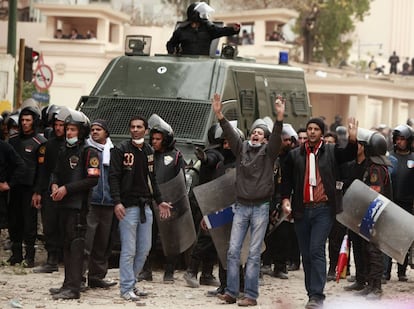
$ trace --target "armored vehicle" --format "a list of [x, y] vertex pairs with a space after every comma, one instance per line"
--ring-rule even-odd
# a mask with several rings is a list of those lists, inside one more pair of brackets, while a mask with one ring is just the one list
[[311, 110], [303, 70], [287, 65], [260, 64], [251, 59], [198, 56], [193, 57], [162, 55], [149, 56], [143, 55], [126, 55], [115, 58], [111, 61], [89, 95], [81, 97], [77, 107], [91, 119], [101, 118], [108, 120], [112, 139], [116, 141], [129, 138], [128, 122], [131, 116], [141, 114], [149, 118], [154, 112], [172, 126], [177, 147], [182, 151], [187, 162], [194, 158], [194, 146], [203, 147], [208, 145], [207, 131], [216, 121], [211, 105], [211, 98], [215, 92], [221, 94], [224, 105], [223, 112], [228, 120], [238, 120], [238, 126], [247, 137], [251, 125], [258, 118], [270, 117], [273, 121], [275, 114], [273, 105], [276, 95], [282, 95], [286, 100], [286, 109], [285, 122], [293, 125], [296, 129], [305, 125], [311, 114]]

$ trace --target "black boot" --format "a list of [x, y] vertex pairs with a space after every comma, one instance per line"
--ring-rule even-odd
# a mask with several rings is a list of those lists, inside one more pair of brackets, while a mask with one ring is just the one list
[[11, 265], [13, 265], [21, 263], [23, 260], [22, 247], [22, 243], [17, 243], [13, 242], [11, 246], [12, 254], [10, 258], [6, 261]]
[[51, 253], [52, 254], [48, 254], [47, 262], [44, 264], [40, 266], [34, 268], [33, 271], [35, 273], [48, 273], [57, 272], [58, 270], [58, 260], [57, 255], [55, 255]]
[[24, 267], [27, 268], [32, 268], [34, 267], [35, 251], [34, 245], [26, 245], [26, 252], [24, 260]]
[[174, 283], [174, 275], [173, 277], [174, 271], [174, 265], [171, 263], [167, 263], [165, 266], [165, 271], [163, 279], [164, 284], [165, 283]]
[[144, 264], [143, 269], [139, 274], [137, 278], [138, 281], [143, 281], [143, 280], [147, 281], [151, 281], [153, 280], [152, 273], [151, 264], [149, 256], [148, 256]]
[[220, 285], [220, 283], [213, 274], [214, 263], [210, 261], [203, 261], [202, 273], [200, 277], [200, 284], [203, 285], [207, 285], [219, 287]]
[[187, 284], [187, 286], [194, 288], [198, 288], [199, 287], [199, 283], [197, 280], [197, 276], [200, 263], [200, 260], [196, 260], [198, 259], [191, 258], [188, 268], [186, 272], [183, 276]]

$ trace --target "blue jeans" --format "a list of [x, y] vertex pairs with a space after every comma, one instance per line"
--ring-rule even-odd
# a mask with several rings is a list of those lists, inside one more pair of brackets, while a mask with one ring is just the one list
[[145, 207], [146, 223], [140, 223], [140, 207], [131, 207], [125, 208], [126, 214], [124, 218], [119, 223], [121, 245], [121, 249], [119, 265], [120, 273], [120, 292], [123, 294], [134, 289], [137, 276], [142, 269], [151, 247], [153, 215], [150, 208], [147, 204]]
[[237, 203], [234, 206], [235, 213], [233, 219], [229, 248], [227, 254], [227, 282], [226, 293], [234, 297], [238, 297], [240, 285], [239, 277], [241, 249], [248, 230], [250, 227], [250, 237], [249, 252], [245, 269], [245, 284], [244, 289], [245, 297], [253, 299], [257, 299], [259, 294], [258, 292], [261, 251], [262, 245], [266, 231], [269, 218], [269, 202], [261, 204], [248, 206]]
[[302, 260], [305, 276], [305, 286], [309, 298], [321, 300], [325, 300], [324, 290], [326, 279], [326, 256], [325, 251], [327, 239], [334, 221], [330, 207], [326, 204], [324, 204], [315, 208], [305, 208], [303, 217], [299, 219], [295, 219], [295, 229], [297, 234], [300, 251], [302, 255]]

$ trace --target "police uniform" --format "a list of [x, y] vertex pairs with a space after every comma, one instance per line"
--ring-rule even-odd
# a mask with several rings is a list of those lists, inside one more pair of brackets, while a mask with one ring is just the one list
[[[162, 184], [174, 178], [182, 170], [184, 176], [185, 170], [185, 162], [181, 153], [181, 152], [176, 149], [171, 149], [164, 152], [154, 151], [154, 167], [155, 167], [157, 183]], [[152, 279], [151, 259], [158, 237], [158, 226], [156, 221], [154, 219], [152, 227], [152, 245], [150, 253], [147, 258], [142, 271], [139, 276], [139, 279], [146, 279], [144, 280]], [[166, 258], [164, 281], [173, 281], [173, 275], [178, 258], [178, 256], [170, 256]], [[165, 280], [168, 278], [172, 280]]]
[[[375, 243], [369, 242], [354, 233], [352, 235], [352, 239], [354, 247], [354, 256], [356, 271], [356, 282], [362, 286], [367, 285], [362, 293], [367, 294], [373, 291], [381, 292], [381, 282], [383, 270], [383, 255], [377, 247]], [[378, 164], [371, 161], [372, 160], [368, 158], [356, 167], [355, 173], [359, 174], [357, 178], [361, 180], [372, 189], [388, 198], [392, 198], [392, 192], [391, 179], [386, 165]]]
[[230, 36], [238, 33], [239, 31], [234, 30], [233, 27], [219, 27], [206, 20], [200, 22], [198, 28], [191, 27], [192, 21], [187, 21], [181, 24], [174, 32], [171, 38], [167, 43], [167, 50], [169, 54], [178, 53], [181, 47], [181, 54], [188, 55], [209, 55], [211, 42], [215, 39], [224, 36]]
[[[62, 231], [59, 220], [59, 211], [55, 204], [50, 197], [51, 191], [49, 186], [50, 184], [50, 178], [58, 160], [58, 154], [64, 146], [64, 137], [59, 137], [53, 136], [45, 143], [45, 153], [44, 164], [40, 167], [34, 192], [41, 194], [42, 207], [41, 210], [43, 226], [43, 230], [45, 238], [45, 248], [48, 254], [47, 263], [39, 268], [34, 269], [35, 272], [49, 272], [57, 270], [57, 264], [62, 252], [62, 241], [63, 243]], [[49, 265], [49, 270], [47, 269]]]
[[[13, 187], [15, 182], [20, 179], [25, 177], [24, 172], [25, 164], [21, 157], [19, 156], [11, 145], [0, 139], [0, 183], [4, 182], [8, 183], [9, 187]], [[7, 209], [8, 191], [0, 192], [0, 230], [7, 227]]]
[[37, 232], [37, 209], [32, 206], [32, 197], [38, 171], [40, 166], [44, 164], [45, 148], [46, 138], [35, 132], [27, 135], [21, 134], [17, 134], [9, 138], [9, 142], [25, 162], [25, 175], [16, 181], [16, 184], [10, 189], [9, 218], [9, 232], [12, 243], [12, 255], [10, 259], [10, 264], [20, 263], [22, 260], [22, 242], [25, 242], [26, 249], [25, 259], [27, 266], [34, 267], [35, 246], [34, 248]]
[[79, 298], [79, 294], [82, 280], [83, 263], [85, 242], [86, 224], [86, 217], [88, 209], [90, 190], [97, 184], [100, 173], [98, 152], [92, 147], [86, 147], [83, 142], [70, 147], [66, 144], [65, 148], [60, 152], [58, 161], [52, 176], [51, 183], [66, 187], [67, 193], [65, 197], [61, 200], [56, 202], [56, 207], [59, 207], [60, 215], [60, 223], [64, 230], [64, 246], [63, 250], [64, 254], [65, 278], [61, 290], [71, 292], [73, 297], [67, 298]]

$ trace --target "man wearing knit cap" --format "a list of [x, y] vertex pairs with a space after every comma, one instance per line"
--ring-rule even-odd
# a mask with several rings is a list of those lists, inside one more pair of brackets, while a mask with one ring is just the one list
[[90, 288], [108, 288], [116, 284], [116, 282], [104, 279], [107, 273], [108, 265], [108, 260], [111, 254], [112, 241], [112, 237], [114, 229], [114, 207], [109, 188], [109, 173], [110, 151], [113, 147], [109, 134], [109, 130], [107, 122], [102, 119], [92, 121], [90, 138], [87, 139], [86, 143], [97, 150], [99, 156], [100, 168], [101, 173], [97, 184], [92, 190], [90, 205], [87, 217], [87, 229], [85, 241], [86, 264], [88, 271], [88, 284]]
[[287, 213], [291, 212], [293, 217], [300, 250], [302, 257], [305, 276], [305, 285], [309, 299], [305, 307], [306, 309], [322, 308], [325, 297], [324, 288], [326, 281], [326, 267], [325, 244], [335, 218], [336, 214], [342, 211], [342, 183], [339, 176], [338, 165], [355, 159], [357, 154], [357, 134], [358, 122], [353, 118], [348, 119], [348, 130], [349, 136], [348, 143], [344, 149], [332, 144], [325, 144], [323, 140], [325, 125], [321, 118], [311, 118], [306, 125], [308, 140], [301, 146], [289, 152], [282, 177], [282, 208]]

